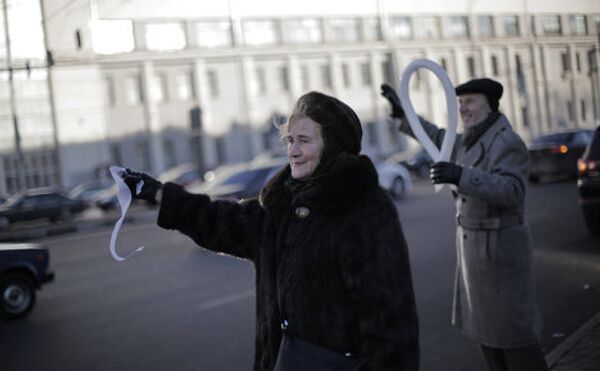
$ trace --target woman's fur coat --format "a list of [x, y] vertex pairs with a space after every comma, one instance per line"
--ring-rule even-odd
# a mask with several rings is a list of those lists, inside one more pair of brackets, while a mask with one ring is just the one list
[[260, 198], [237, 203], [223, 200], [212, 201], [205, 195], [190, 194], [177, 185], [165, 183], [158, 221], [160, 227], [182, 231], [202, 247], [254, 261], [256, 273], [256, 329], [254, 371], [271, 371], [276, 361], [281, 335], [280, 321], [288, 320], [291, 334], [329, 349], [359, 357], [365, 361], [364, 371], [417, 370], [419, 357], [417, 316], [407, 247], [395, 206], [378, 184], [378, 175], [372, 163], [366, 156], [340, 156], [331, 170], [307, 187], [292, 195], [285, 181], [290, 177], [289, 165], [281, 171], [262, 189]]

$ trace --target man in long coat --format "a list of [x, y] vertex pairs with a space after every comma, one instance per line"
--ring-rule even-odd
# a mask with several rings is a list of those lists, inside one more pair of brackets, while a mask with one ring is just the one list
[[[438, 162], [431, 167], [431, 178], [434, 184], [448, 183], [452, 185], [456, 208], [456, 237], [457, 263], [452, 321], [465, 335], [479, 343], [490, 370], [548, 370], [538, 342], [541, 330], [541, 321], [536, 302], [532, 261], [532, 247], [529, 228], [524, 218], [526, 189], [530, 162], [527, 148], [520, 137], [514, 132], [507, 118], [497, 110], [503, 90], [502, 84], [490, 79], [474, 79], [456, 88], [464, 131], [456, 140], [451, 162]], [[388, 85], [382, 85], [382, 94], [392, 103], [392, 117], [402, 120], [400, 130], [414, 137], [395, 91]], [[428, 135], [440, 148], [446, 130], [420, 119]]]

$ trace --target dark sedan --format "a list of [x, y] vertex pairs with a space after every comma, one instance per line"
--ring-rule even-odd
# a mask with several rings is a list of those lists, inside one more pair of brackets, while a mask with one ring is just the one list
[[529, 150], [531, 160], [530, 179], [535, 182], [544, 179], [548, 179], [560, 177], [575, 177], [577, 174], [577, 161], [581, 156], [592, 138], [593, 130], [585, 129], [579, 129], [544, 135], [536, 138], [530, 143]]
[[11, 196], [5, 203], [0, 206], [0, 228], [6, 228], [12, 223], [42, 219], [49, 219], [54, 222], [55, 221], [70, 219], [74, 214], [82, 212], [86, 207], [85, 201], [75, 200], [69, 197], [61, 191], [53, 189], [34, 189], [19, 192]]
[[275, 159], [264, 160], [221, 167], [212, 172], [207, 173], [206, 177], [206, 182], [194, 186], [190, 186], [189, 190], [194, 193], [202, 193], [207, 194], [213, 198], [240, 200], [248, 198], [257, 197], [261, 189], [271, 177], [287, 163], [286, 159], [275, 158]]
[[579, 198], [586, 224], [591, 233], [600, 234], [600, 127], [595, 130], [593, 138], [583, 155], [578, 162], [578, 182]]

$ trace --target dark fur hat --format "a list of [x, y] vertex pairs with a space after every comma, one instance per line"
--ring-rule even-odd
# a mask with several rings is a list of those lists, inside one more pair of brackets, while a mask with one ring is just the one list
[[316, 91], [312, 91], [301, 96], [298, 100], [289, 121], [291, 122], [298, 118], [305, 116], [310, 118], [321, 126], [323, 139], [325, 144], [325, 157], [332, 157], [340, 153], [344, 152], [355, 155], [359, 154], [361, 149], [362, 133], [362, 129], [360, 121], [353, 109], [343, 102], [336, 98]]

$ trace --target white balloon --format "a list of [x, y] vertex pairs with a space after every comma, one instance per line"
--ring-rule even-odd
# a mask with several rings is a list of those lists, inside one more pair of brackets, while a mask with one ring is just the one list
[[[407, 66], [402, 75], [401, 84], [400, 98], [407, 120], [416, 138], [435, 162], [450, 160], [456, 137], [458, 113], [457, 99], [454, 86], [447, 74], [441, 66], [434, 62], [428, 59], [418, 59], [413, 61]], [[442, 143], [441, 150], [437, 147], [426, 133], [414, 109], [409, 96], [409, 82], [412, 74], [419, 68], [425, 68], [431, 70], [440, 80], [442, 84], [446, 95], [448, 118], [448, 122], [445, 134]]]

